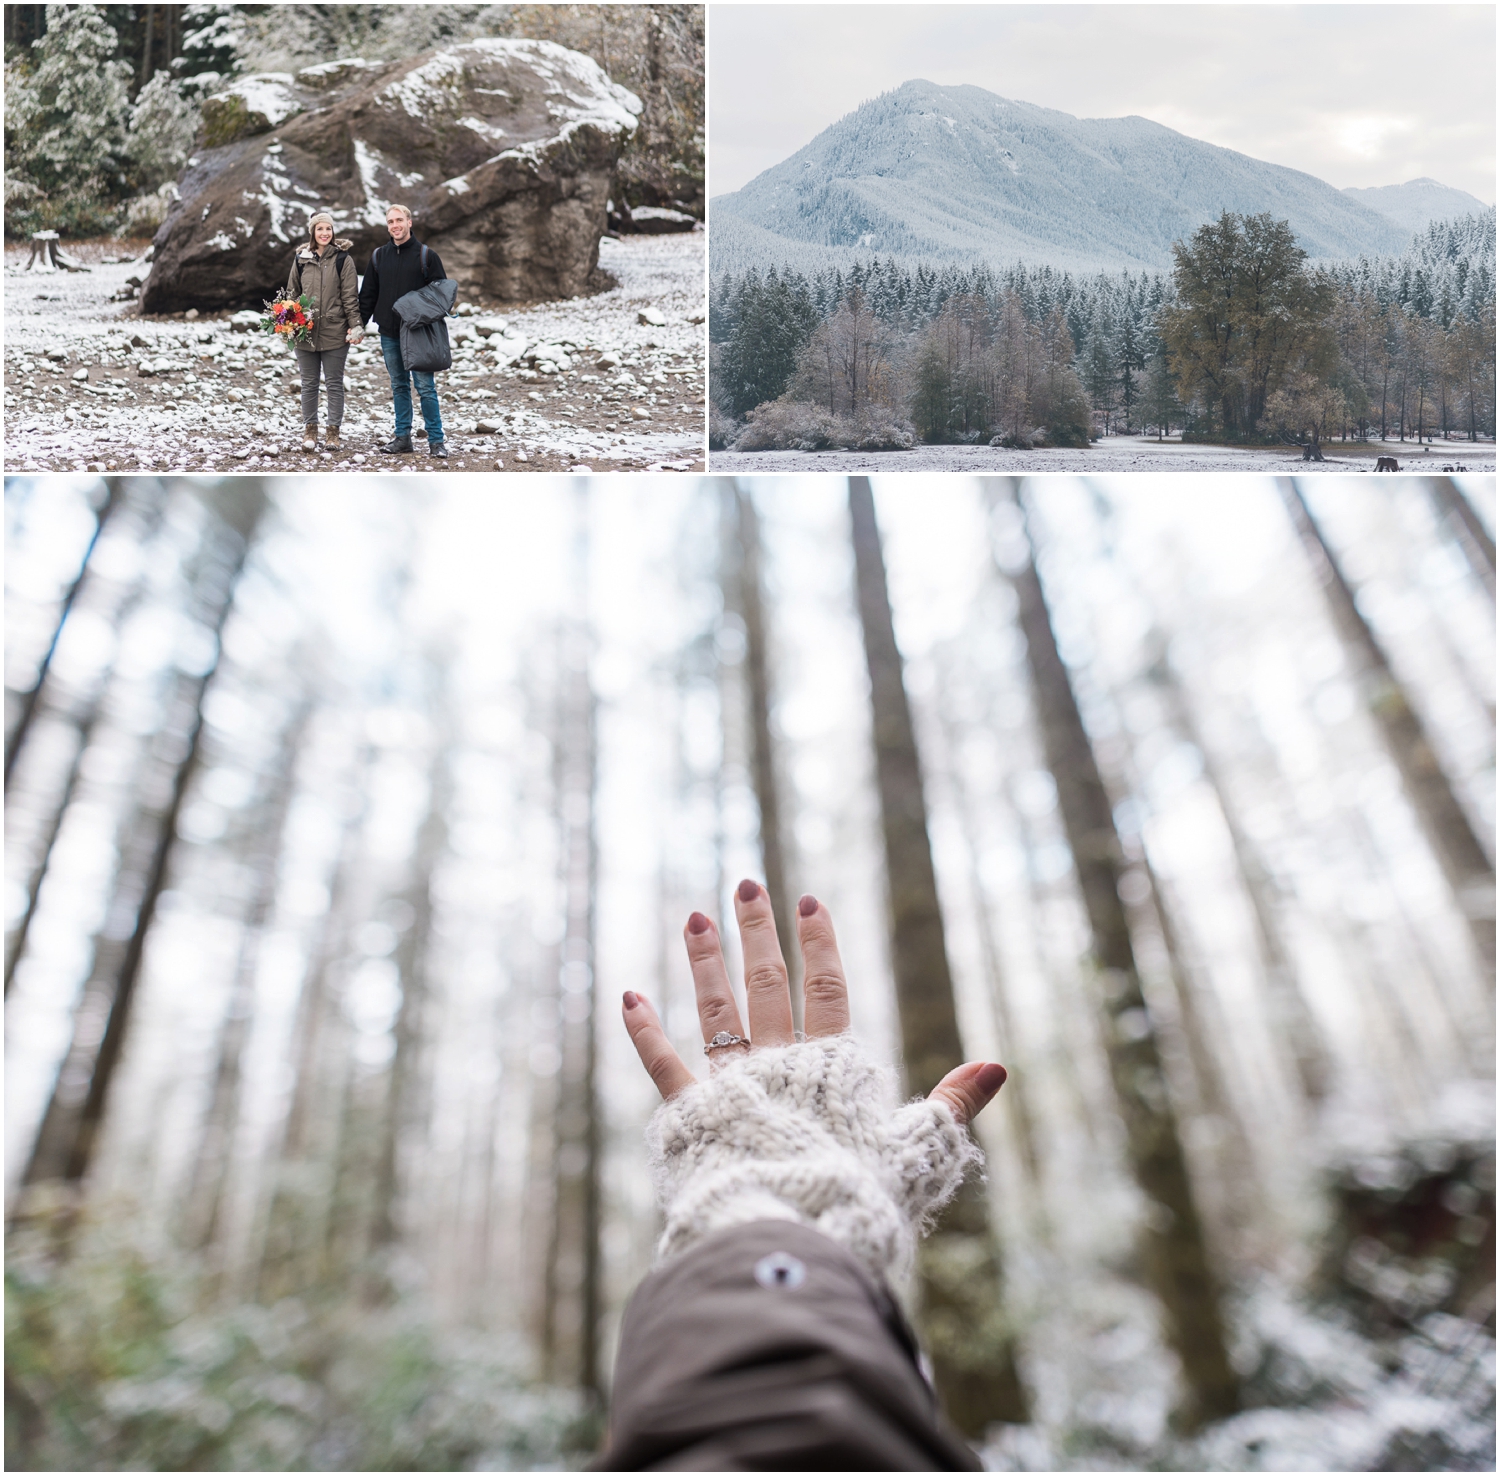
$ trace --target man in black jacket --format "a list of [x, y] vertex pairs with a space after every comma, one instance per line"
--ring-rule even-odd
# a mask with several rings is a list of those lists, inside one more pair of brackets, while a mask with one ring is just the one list
[[373, 318], [379, 328], [381, 349], [392, 387], [395, 413], [395, 437], [380, 449], [386, 454], [411, 453], [412, 383], [417, 387], [431, 457], [448, 457], [434, 377], [431, 373], [407, 369], [400, 352], [400, 322], [392, 308], [401, 297], [431, 282], [446, 279], [439, 256], [412, 236], [412, 214], [406, 206], [393, 203], [386, 214], [391, 241], [374, 251], [361, 283], [358, 303], [363, 323]]

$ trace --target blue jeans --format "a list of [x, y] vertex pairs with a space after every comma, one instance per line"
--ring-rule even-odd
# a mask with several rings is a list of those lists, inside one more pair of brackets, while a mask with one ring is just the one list
[[444, 438], [434, 374], [414, 370], [408, 371], [402, 358], [399, 338], [380, 334], [380, 343], [384, 361], [392, 387], [395, 415], [395, 434], [398, 438], [410, 436], [412, 425], [412, 408], [411, 385], [415, 382], [429, 445], [440, 444]]

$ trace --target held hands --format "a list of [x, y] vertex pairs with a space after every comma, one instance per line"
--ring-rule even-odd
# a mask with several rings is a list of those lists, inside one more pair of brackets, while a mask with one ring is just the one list
[[998, 1063], [968, 1063], [949, 1073], [927, 1098], [899, 1106], [893, 1073], [867, 1056], [849, 1033], [848, 992], [830, 917], [814, 897], [802, 898], [796, 923], [803, 957], [806, 1040], [794, 1037], [789, 987], [768, 896], [749, 879], [737, 891], [735, 906], [745, 962], [749, 1040], [729, 982], [719, 938], [709, 918], [694, 912], [684, 932], [711, 1074], [699, 1082], [670, 1044], [651, 1003], [634, 991], [624, 995], [624, 1021], [642, 1061], [664, 1098], [647, 1131], [653, 1178], [666, 1223], [658, 1253], [669, 1258], [719, 1230], [754, 1221], [784, 1219], [809, 1225], [844, 1245], [878, 1275], [898, 1270], [910, 1260], [915, 1241], [981, 1156], [964, 1129], [1000, 1088], [1007, 1073]]
[[[710, 1070], [727, 1060], [772, 1046], [790, 1046], [794, 1040], [789, 984], [767, 892], [748, 878], [737, 888], [735, 907], [746, 971], [745, 987], [751, 1044], [710, 1048]], [[805, 1034], [808, 1040], [837, 1036], [849, 1030], [848, 989], [829, 912], [810, 894], [799, 901], [796, 925], [804, 963]], [[705, 1043], [721, 1031], [742, 1037], [746, 1034], [730, 984], [717, 929], [703, 913], [693, 912], [683, 932], [696, 993], [698, 1012]], [[639, 992], [624, 993], [624, 1022], [645, 1068], [666, 1100], [695, 1084], [695, 1077], [668, 1040], [652, 1004]], [[959, 1125], [966, 1125], [998, 1092], [1008, 1073], [1001, 1064], [970, 1062], [947, 1074], [930, 1096], [948, 1105]]]
[[350, 328], [346, 334], [346, 343], [352, 346], [361, 342], [365, 331], [361, 328]]

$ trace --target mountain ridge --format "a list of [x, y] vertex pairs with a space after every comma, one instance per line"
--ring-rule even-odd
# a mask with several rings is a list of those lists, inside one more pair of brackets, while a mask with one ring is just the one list
[[846, 257], [849, 253], [1034, 262], [1078, 270], [1171, 268], [1171, 244], [1225, 209], [1244, 214], [1266, 211], [1290, 220], [1301, 244], [1313, 257], [1346, 257], [1403, 250], [1412, 234], [1369, 205], [1308, 174], [1197, 140], [1137, 115], [1097, 121], [1002, 97], [970, 83], [944, 87], [915, 78], [855, 109], [738, 191], [711, 199], [710, 249], [716, 271], [772, 262], [785, 241], [785, 256]]

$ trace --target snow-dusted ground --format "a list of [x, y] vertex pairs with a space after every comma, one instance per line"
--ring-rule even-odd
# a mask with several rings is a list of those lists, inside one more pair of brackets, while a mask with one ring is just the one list
[[1412, 442], [1333, 443], [1325, 448], [1324, 463], [1303, 462], [1300, 449], [1246, 449], [1165, 442], [1146, 437], [1111, 436], [1086, 449], [1008, 450], [991, 446], [921, 445], [905, 451], [864, 452], [840, 450], [820, 451], [710, 452], [710, 470], [734, 474], [758, 473], [867, 472], [885, 475], [902, 472], [1111, 474], [1129, 472], [1244, 472], [1289, 474], [1374, 472], [1378, 456], [1395, 455], [1403, 472], [1494, 472], [1497, 461], [1494, 442], [1441, 442], [1420, 449]]
[[[93, 268], [86, 274], [23, 272], [27, 251], [6, 252], [4, 465], [8, 471], [152, 470], [293, 472], [337, 465], [347, 471], [704, 470], [704, 235], [698, 233], [603, 240], [600, 263], [620, 284], [605, 294], [512, 310], [497, 304], [472, 304], [506, 320], [508, 338], [565, 346], [572, 366], [554, 375], [498, 361], [493, 341], [468, 336], [456, 319], [453, 369], [437, 378], [450, 460], [429, 459], [420, 439], [413, 457], [379, 455], [393, 428], [390, 387], [373, 330], [348, 358], [342, 450], [303, 454], [296, 364], [289, 349], [258, 331], [234, 332], [228, 315], [140, 319], [135, 305], [108, 300], [132, 276], [146, 275], [141, 263], [104, 264], [102, 248], [70, 248]], [[654, 309], [665, 325], [642, 323], [638, 315]]]

